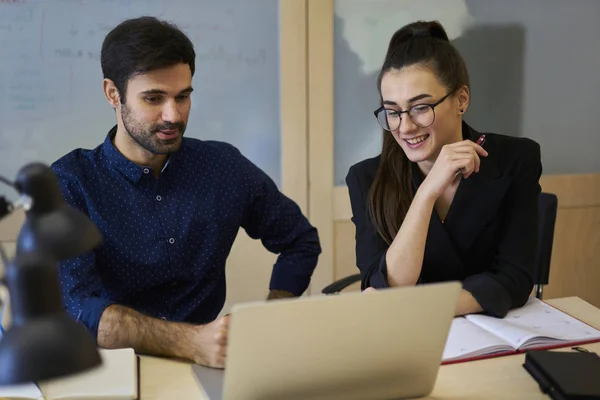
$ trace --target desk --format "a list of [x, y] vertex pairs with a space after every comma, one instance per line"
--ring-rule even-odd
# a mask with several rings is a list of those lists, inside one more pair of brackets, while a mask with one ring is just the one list
[[[504, 399], [549, 399], [541, 393], [537, 384], [522, 367], [524, 354], [515, 355], [449, 365], [441, 367], [432, 395], [425, 399], [463, 399], [467, 400]], [[164, 399], [199, 400], [206, 399], [196, 382], [189, 363], [152, 357], [141, 356], [141, 395], [144, 400]], [[580, 319], [600, 330], [600, 310], [577, 297], [561, 298], [562, 299], [547, 300], [546, 302]], [[581, 347], [600, 353], [600, 342]]]

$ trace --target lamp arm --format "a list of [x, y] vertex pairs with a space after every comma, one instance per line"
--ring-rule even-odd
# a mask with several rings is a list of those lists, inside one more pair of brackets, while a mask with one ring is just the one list
[[0, 220], [9, 215], [13, 210], [13, 204], [6, 199], [5, 197], [1, 196], [0, 197]]
[[[6, 305], [9, 303], [10, 299], [8, 290], [6, 286], [6, 269], [9, 263], [9, 258], [1, 243], [0, 246], [0, 256], [3, 266], [0, 275], [0, 333], [4, 334], [4, 329], [2, 325], [2, 320], [5, 315], [4, 314], [8, 312]], [[15, 208], [15, 204], [10, 202], [4, 197], [0, 195], [0, 220], [11, 214]], [[16, 190], [16, 188], [14, 183], [0, 175], [0, 182]]]
[[[15, 204], [10, 202], [4, 197], [0, 195], [0, 220], [7, 216], [13, 212], [15, 208]], [[3, 266], [3, 271], [8, 267], [9, 259], [2, 245], [0, 243], [0, 256]], [[0, 182], [16, 190], [15, 184], [11, 181], [0, 175]], [[4, 280], [4, 272], [0, 276], [0, 286]], [[0, 298], [0, 305], [2, 302]]]
[[[3, 267], [3, 269], [6, 269], [9, 262], [9, 259], [1, 243], [0, 245], [0, 257], [2, 261]], [[4, 273], [3, 273], [1, 274], [0, 275], [0, 285], [2, 282], [3, 277], [4, 279]]]
[[7, 285], [6, 278], [6, 269], [8, 266], [9, 260], [7, 255], [2, 245], [0, 243], [0, 254], [2, 261], [3, 267], [0, 274], [0, 334], [4, 335], [4, 328], [2, 323], [5, 318], [6, 320], [6, 314], [10, 312], [7, 306], [9, 303], [10, 299], [8, 290], [6, 286]]
[[[13, 211], [13, 204], [8, 201], [5, 197], [1, 196], [0, 197], [0, 220], [2, 219]], [[2, 183], [14, 189], [16, 189], [15, 184], [9, 180], [4, 177], [0, 175], [0, 183]]]
[[[0, 196], [0, 220], [1, 220], [8, 215], [11, 214], [14, 208], [13, 204], [11, 203], [2, 196]], [[0, 257], [5, 270], [6, 266], [7, 268], [8, 262], [8, 257], [1, 244], [0, 245]], [[6, 179], [0, 176], [0, 181], [6, 184]], [[4, 275], [3, 272], [0, 276], [0, 284]]]
[[0, 175], [0, 182], [5, 184], [5, 185], [9, 186], [13, 188], [15, 188], [15, 183], [14, 183], [6, 178]]
[[[32, 202], [30, 198], [26, 195], [22, 195], [18, 200], [13, 203], [9, 202], [4, 196], [0, 196], [0, 220], [11, 214], [14, 211], [18, 209], [23, 208], [27, 210], [31, 207]], [[9, 261], [8, 257], [2, 246], [0, 244], [0, 257], [5, 267]], [[0, 175], [0, 179], [3, 179]]]
[[0, 196], [0, 220], [9, 215], [13, 212], [19, 209], [23, 208], [27, 211], [32, 207], [33, 203], [32, 199], [28, 195], [22, 194], [16, 201], [12, 203], [7, 200], [2, 196]]

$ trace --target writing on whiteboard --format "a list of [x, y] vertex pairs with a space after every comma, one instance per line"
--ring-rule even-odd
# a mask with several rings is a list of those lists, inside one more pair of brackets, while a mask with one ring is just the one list
[[[124, 19], [141, 15], [152, 15], [161, 17], [169, 3], [162, 0], [63, 0], [39, 1], [0, 4], [0, 57], [3, 61], [0, 65], [0, 118], [5, 121], [39, 120], [58, 113], [70, 112], [73, 104], [74, 71], [99, 69], [100, 52], [103, 39], [112, 28]], [[238, 76], [248, 69], [261, 68], [268, 60], [267, 50], [259, 45], [252, 47], [238, 45], [234, 35], [227, 35], [235, 31], [238, 17], [235, 8], [226, 5], [221, 8], [214, 9], [188, 16], [183, 14], [177, 24], [194, 41], [199, 76], [212, 69], [202, 69], [201, 64], [213, 64]], [[67, 19], [66, 15], [75, 16]], [[100, 72], [96, 77], [101, 78]]]

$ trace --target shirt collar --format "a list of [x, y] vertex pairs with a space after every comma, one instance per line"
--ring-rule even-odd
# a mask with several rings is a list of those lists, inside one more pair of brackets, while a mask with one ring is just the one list
[[[152, 171], [150, 167], [138, 165], [126, 158], [116, 147], [113, 142], [117, 129], [116, 124], [108, 133], [102, 146], [102, 149], [106, 159], [111, 167], [123, 174], [130, 180], [136, 184], [144, 174], [148, 174]], [[161, 171], [161, 173], [165, 171], [169, 165], [172, 165], [174, 160], [178, 158], [180, 151], [177, 151], [169, 157]]]
[[139, 181], [144, 173], [144, 170], [150, 168], [140, 166], [127, 159], [116, 147], [113, 142], [117, 129], [116, 124], [108, 133], [103, 143], [102, 150], [110, 167], [118, 171], [124, 175], [130, 180], [136, 183]]

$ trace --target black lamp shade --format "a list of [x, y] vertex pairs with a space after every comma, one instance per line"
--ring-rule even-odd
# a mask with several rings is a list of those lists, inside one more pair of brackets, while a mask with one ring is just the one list
[[33, 251], [43, 251], [53, 255], [58, 260], [68, 259], [88, 252], [100, 244], [102, 240], [102, 236], [95, 224], [84, 214], [78, 210], [67, 205], [64, 201], [55, 175], [49, 167], [40, 163], [33, 163], [22, 168], [19, 172], [15, 185], [21, 194], [29, 197], [32, 201], [32, 206], [27, 212], [27, 218], [20, 232], [17, 242], [17, 255]]
[[91, 335], [80, 325], [72, 319], [65, 312], [36, 318], [20, 326], [14, 326], [7, 331], [0, 344], [0, 386], [36, 381], [41, 381], [73, 374], [87, 370], [101, 364], [101, 359]]
[[13, 313], [13, 325], [6, 333], [0, 342], [0, 385], [11, 384], [49, 379], [85, 370], [100, 364], [101, 360], [93, 338], [85, 328], [67, 315], [62, 306], [60, 288], [55, 263], [52, 257], [40, 251], [19, 255], [8, 264], [6, 271], [6, 278], [11, 298], [11, 306]]
[[62, 205], [57, 210], [42, 214], [28, 216], [22, 227], [17, 240], [17, 253], [21, 254], [33, 251], [43, 251], [54, 256], [58, 260], [68, 259], [85, 253], [96, 247], [103, 240], [97, 228], [85, 215], [76, 209]]

